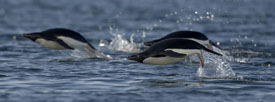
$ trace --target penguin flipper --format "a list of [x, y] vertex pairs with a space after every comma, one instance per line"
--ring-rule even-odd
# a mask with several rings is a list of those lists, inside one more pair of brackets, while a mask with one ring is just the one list
[[73, 49], [75, 48], [73, 48], [68, 45], [63, 41], [58, 39], [59, 40], [56, 40], [59, 44], [63, 46], [65, 48], [74, 50]]
[[88, 46], [90, 46], [90, 48], [93, 48], [91, 49], [96, 50], [96, 48], [89, 43], [88, 44], [87, 42]]
[[96, 55], [96, 49], [93, 47], [89, 45], [88, 46], [84, 46], [83, 50], [91, 57], [97, 56]]

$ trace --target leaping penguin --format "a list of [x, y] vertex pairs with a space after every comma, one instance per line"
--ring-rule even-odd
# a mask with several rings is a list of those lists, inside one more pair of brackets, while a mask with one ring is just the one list
[[203, 34], [199, 32], [193, 31], [176, 31], [178, 32], [174, 32], [167, 35], [159, 39], [158, 39], [151, 41], [145, 42], [144, 45], [149, 46], [151, 46], [157, 42], [167, 39], [172, 38], [182, 38], [192, 40], [197, 42], [201, 44], [202, 45], [203, 45], [212, 50], [213, 49], [212, 46], [214, 46], [218, 48], [220, 47], [218, 47], [208, 39], [208, 37]]
[[51, 49], [61, 50], [68, 49], [72, 50], [77, 49], [82, 49], [89, 53], [90, 54], [94, 54], [96, 50], [81, 34], [72, 30], [67, 29], [63, 28], [55, 28], [53, 29], [49, 29], [41, 32], [37, 32], [25, 34], [22, 35], [27, 38], [28, 38], [44, 47]]
[[199, 43], [195, 41], [187, 39], [177, 38], [169, 38], [171, 39], [166, 39], [158, 42], [154, 44], [149, 48], [143, 52], [139, 53], [140, 54], [133, 55], [128, 57], [129, 60], [133, 60], [137, 61], [141, 63], [150, 64], [160, 65], [169, 64], [176, 62], [185, 58], [192, 55], [197, 54], [199, 58], [201, 67], [204, 67], [203, 57], [202, 54], [202, 50], [204, 50], [213, 54], [217, 55], [222, 56], [222, 55], [209, 49], [205, 47]]

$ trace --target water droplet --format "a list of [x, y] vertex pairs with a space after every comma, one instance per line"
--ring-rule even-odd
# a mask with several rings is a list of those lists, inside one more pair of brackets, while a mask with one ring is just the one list
[[[131, 34], [130, 39], [130, 43], [134, 43], [134, 34], [135, 33]], [[142, 36], [143, 38], [143, 35]]]
[[98, 30], [102, 30], [104, 28], [102, 26], [98, 26]]
[[151, 27], [148, 29], [152, 31], [153, 29], [153, 27]]
[[173, 16], [175, 14], [171, 13], [170, 12], [170, 16]]
[[5, 10], [1, 9], [0, 10], [0, 15], [4, 15], [5, 14]]
[[215, 15], [211, 14], [211, 18], [214, 18], [214, 16]]
[[198, 14], [198, 11], [193, 12], [196, 14]]
[[176, 15], [179, 13], [175, 12], [173, 13]]
[[144, 30], [142, 33], [142, 38], [146, 38], [146, 32]]
[[108, 42], [104, 40], [100, 40], [99, 46], [101, 47], [105, 46]]
[[162, 21], [163, 20], [159, 20], [160, 24]]
[[15, 36], [13, 36], [12, 39], [15, 40], [18, 38]]

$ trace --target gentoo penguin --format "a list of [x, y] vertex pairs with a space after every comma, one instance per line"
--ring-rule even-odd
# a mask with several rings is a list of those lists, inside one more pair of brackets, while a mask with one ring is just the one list
[[82, 36], [77, 32], [68, 29], [60, 28], [53, 28], [55, 29], [50, 29], [40, 32], [36, 32], [27, 34], [23, 34], [23, 36], [32, 40], [33, 41], [38, 43], [42, 46], [50, 49], [54, 49], [58, 50], [69, 49], [73, 50], [74, 49], [82, 49], [92, 54], [93, 53], [97, 50]]
[[204, 50], [213, 54], [215, 54], [221, 56], [223, 56], [222, 55], [209, 49], [205, 47], [199, 43], [195, 41], [187, 39], [177, 38], [169, 38], [171, 39], [166, 39], [158, 42], [154, 44], [149, 48], [143, 52], [139, 53], [140, 54], [133, 55], [128, 57], [129, 60], [133, 60], [137, 61], [141, 63], [150, 64], [162, 65], [166, 64], [170, 64], [176, 62], [185, 58], [192, 55], [197, 54], [200, 60], [200, 66], [203, 67], [204, 65], [202, 53], [202, 50]]
[[166, 39], [173, 38], [180, 38], [189, 39], [197, 42], [203, 45], [212, 50], [213, 49], [212, 46], [214, 46], [218, 48], [220, 47], [218, 47], [213, 43], [203, 34], [199, 32], [193, 31], [176, 31], [178, 32], [174, 32], [167, 35], [159, 39], [154, 40], [152, 41], [146, 42], [143, 44], [147, 46], [151, 46], [155, 43]]

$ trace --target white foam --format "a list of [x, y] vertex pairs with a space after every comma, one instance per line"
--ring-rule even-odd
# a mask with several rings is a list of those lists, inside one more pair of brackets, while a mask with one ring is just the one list
[[99, 46], [101, 47], [105, 47], [111, 50], [115, 51], [130, 52], [140, 52], [141, 50], [139, 48], [138, 44], [134, 43], [133, 36], [133, 34], [130, 38], [130, 41], [126, 40], [121, 34], [113, 34], [114, 37], [109, 44], [107, 41], [101, 40]]
[[200, 77], [204, 77], [205, 76], [204, 72], [204, 68], [203, 67], [199, 67], [197, 72], [197, 76]]
[[[231, 65], [230, 65], [229, 61], [232, 57], [227, 55], [221, 50], [217, 48], [213, 47], [214, 51], [215, 51], [222, 54], [224, 56], [218, 56], [204, 52], [203, 53], [204, 60], [205, 64], [205, 69], [206, 67], [209, 71], [210, 72], [206, 72], [203, 74], [199, 74], [199, 73], [203, 73], [201, 71], [201, 68], [199, 68], [197, 73], [198, 73], [198, 77], [217, 78], [237, 78], [238, 76], [237, 77], [235, 73], [232, 69]], [[211, 68], [212, 70], [214, 67], [215, 73], [214, 75], [212, 71], [211, 73]]]

